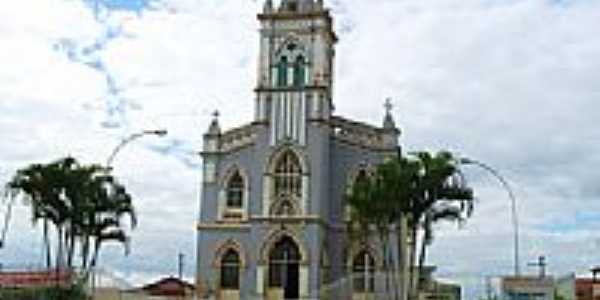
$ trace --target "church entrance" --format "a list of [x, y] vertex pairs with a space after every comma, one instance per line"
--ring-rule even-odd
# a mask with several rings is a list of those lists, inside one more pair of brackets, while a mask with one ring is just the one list
[[291, 238], [286, 236], [279, 240], [272, 249], [269, 255], [269, 286], [272, 290], [274, 288], [280, 290], [280, 295], [285, 299], [299, 299], [299, 265], [301, 258], [298, 246]]

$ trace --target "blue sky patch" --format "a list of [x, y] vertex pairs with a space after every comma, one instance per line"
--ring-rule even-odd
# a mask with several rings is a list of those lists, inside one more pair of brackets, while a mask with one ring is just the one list
[[537, 227], [540, 228], [539, 229], [556, 233], [565, 233], [583, 229], [587, 228], [600, 226], [600, 213], [590, 212], [577, 212], [574, 219], [563, 218], [560, 220], [555, 220], [552, 222], [548, 222]]
[[154, 4], [158, 3], [160, 0], [83, 0], [94, 12], [95, 15], [98, 19], [98, 16], [107, 11], [129, 11], [137, 13], [139, 16], [143, 11], [152, 9]]

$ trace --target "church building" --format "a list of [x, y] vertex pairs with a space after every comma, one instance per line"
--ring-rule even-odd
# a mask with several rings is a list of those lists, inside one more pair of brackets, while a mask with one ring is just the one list
[[[400, 133], [392, 117], [389, 102], [381, 126], [361, 123], [335, 114], [333, 96], [335, 47], [338, 39], [334, 30], [332, 16], [321, 0], [282, 0], [277, 3], [266, 0], [262, 12], [258, 14], [260, 51], [254, 103], [256, 116], [247, 125], [223, 131], [216, 115], [204, 137], [202, 150], [203, 166], [199, 221], [197, 225], [197, 280], [199, 296], [208, 295], [220, 299], [371, 299], [370, 295], [384, 290], [383, 281], [375, 279], [375, 274], [382, 268], [384, 258], [375, 243], [351, 240], [347, 233], [348, 211], [343, 199], [355, 182], [369, 175], [378, 164], [388, 157], [395, 157], [399, 150], [398, 140]], [[374, 101], [367, 99], [341, 99], [338, 101]]]

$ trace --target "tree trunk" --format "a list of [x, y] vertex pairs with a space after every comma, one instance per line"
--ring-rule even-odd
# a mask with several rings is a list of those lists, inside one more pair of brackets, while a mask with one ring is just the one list
[[409, 272], [409, 290], [410, 300], [416, 300], [417, 292], [415, 284], [415, 280], [418, 275], [415, 271], [416, 271], [415, 264], [416, 257], [417, 239], [417, 232], [418, 228], [413, 224], [411, 229], [411, 237], [412, 239], [410, 247]]
[[408, 250], [409, 252], [408, 243], [408, 220], [404, 214], [400, 222], [400, 228], [398, 244], [402, 252], [398, 252], [399, 255], [401, 255], [400, 262], [399, 266], [402, 273], [402, 281], [401, 285], [402, 289], [402, 293], [401, 300], [408, 300], [408, 293], [409, 287], [408, 285], [409, 281], [408, 277], [409, 275]]
[[87, 273], [86, 278], [88, 278], [91, 272], [92, 277], [91, 282], [91, 294], [93, 295], [95, 294], [96, 280], [96, 266], [100, 250], [101, 245], [102, 241], [97, 239], [96, 241], [95, 239], [94, 251], [93, 255], [89, 268], [86, 273]]
[[91, 269], [95, 269], [97, 262], [102, 242], [100, 240], [96, 240], [95, 242], [93, 255], [90, 263], [90, 267]]
[[424, 263], [425, 265], [426, 251], [427, 244], [426, 237], [427, 233], [425, 228], [423, 231], [421, 244], [421, 248], [419, 254], [418, 268], [419, 272], [419, 277], [417, 280], [417, 291], [420, 291], [423, 287], [423, 283], [420, 277], [421, 277], [423, 273]]
[[398, 289], [399, 285], [397, 273], [397, 264], [394, 258], [394, 255], [392, 249], [392, 244], [390, 241], [389, 245], [390, 249], [389, 253], [388, 258], [390, 262], [392, 278], [391, 280], [393, 284], [393, 299], [395, 300], [399, 300], [398, 298], [399, 292], [398, 294]]
[[399, 287], [401, 292], [400, 296], [400, 300], [408, 300], [408, 285], [409, 281], [408, 258], [408, 249], [407, 240], [408, 236], [407, 223], [406, 215], [402, 215], [396, 232], [397, 236], [397, 245], [398, 249], [397, 256], [398, 266], [400, 274], [400, 282]]
[[87, 269], [89, 254], [89, 237], [86, 233], [81, 238], [81, 257], [82, 269], [85, 270]]
[[58, 271], [62, 270], [63, 266], [63, 243], [64, 245], [63, 236], [63, 229], [61, 226], [57, 226], [57, 247], [56, 262], [56, 266]]
[[382, 262], [383, 272], [385, 284], [385, 289], [386, 297], [389, 297], [389, 283], [387, 271], [388, 267], [387, 266], [387, 257], [386, 259], [387, 251], [387, 244], [384, 232], [381, 228], [378, 228], [380, 244], [381, 244], [382, 258]]
[[383, 246], [383, 255], [384, 271], [386, 290], [386, 297], [391, 300], [390, 283], [390, 278], [389, 273], [390, 267], [388, 259], [389, 243], [388, 239], [386, 238], [385, 237], [385, 242]]
[[52, 258], [51, 260], [52, 255], [51, 250], [49, 238], [49, 230], [48, 221], [44, 219], [43, 226], [43, 241], [45, 249], [46, 255], [45, 260], [46, 258], [46, 267], [48, 270], [51, 269], [52, 265]]
[[67, 266], [70, 270], [71, 269], [73, 265], [72, 264], [74, 254], [75, 246], [75, 235], [71, 228], [71, 233], [70, 231], [66, 238], [68, 238], [67, 257]]

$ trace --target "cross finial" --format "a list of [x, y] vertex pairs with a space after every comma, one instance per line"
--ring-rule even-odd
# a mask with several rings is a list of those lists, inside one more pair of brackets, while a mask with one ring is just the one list
[[215, 110], [212, 114], [212, 116], [215, 118], [213, 119], [218, 119], [220, 115], [220, 114], [219, 110]]
[[390, 115], [393, 109], [392, 98], [388, 97], [389, 98], [386, 98], [384, 106], [386, 110], [386, 114]]

